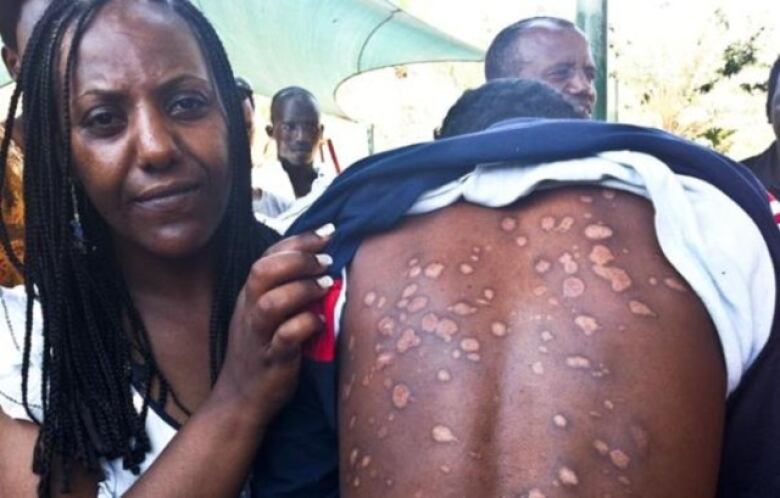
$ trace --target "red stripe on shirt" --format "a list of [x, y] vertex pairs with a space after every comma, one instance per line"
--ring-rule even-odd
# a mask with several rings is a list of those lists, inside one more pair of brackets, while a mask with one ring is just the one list
[[307, 341], [303, 352], [304, 356], [311, 360], [319, 362], [331, 362], [335, 360], [336, 350], [336, 323], [335, 310], [343, 287], [341, 279], [336, 279], [334, 284], [325, 296], [312, 307], [313, 311], [325, 317], [325, 323], [324, 330]]

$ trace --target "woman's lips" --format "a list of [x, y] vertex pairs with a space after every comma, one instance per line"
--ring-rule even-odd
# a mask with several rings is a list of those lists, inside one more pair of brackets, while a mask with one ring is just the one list
[[144, 208], [159, 211], [163, 211], [174, 210], [183, 207], [193, 199], [200, 190], [201, 186], [199, 183], [183, 183], [179, 184], [164, 185], [148, 189], [134, 198], [134, 203]]

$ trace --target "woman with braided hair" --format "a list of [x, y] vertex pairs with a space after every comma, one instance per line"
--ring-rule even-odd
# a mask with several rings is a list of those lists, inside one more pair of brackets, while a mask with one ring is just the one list
[[[41, 19], [30, 40], [0, 149], [0, 167], [7, 172], [13, 117], [22, 97], [25, 113], [25, 291], [5, 293], [7, 330], [0, 331], [0, 487], [3, 496], [96, 496], [237, 496], [247, 480], [250, 464], [272, 418], [294, 391], [302, 343], [321, 327], [321, 319], [306, 307], [323, 296], [333, 279], [320, 276], [331, 260], [320, 252], [332, 234], [332, 226], [276, 243], [276, 234], [252, 220], [248, 139], [232, 71], [217, 35], [202, 15], [187, 0], [54, 0]], [[11, 254], [7, 226], [0, 233], [4, 249]]]

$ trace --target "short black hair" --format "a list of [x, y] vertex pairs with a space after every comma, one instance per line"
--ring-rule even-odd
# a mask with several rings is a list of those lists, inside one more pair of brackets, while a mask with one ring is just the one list
[[301, 87], [295, 86], [289, 86], [277, 91], [273, 96], [271, 100], [270, 112], [271, 114], [271, 119], [273, 122], [273, 117], [278, 107], [283, 102], [295, 98], [304, 98], [309, 99], [318, 107], [318, 102], [315, 96], [309, 91]]
[[549, 16], [538, 16], [524, 19], [523, 19], [504, 28], [492, 41], [487, 51], [485, 61], [485, 75], [487, 80], [499, 78], [511, 77], [512, 75], [508, 70], [507, 62], [512, 59], [511, 54], [515, 42], [524, 32], [541, 24], [550, 24], [556, 27], [566, 29], [576, 29], [576, 26], [570, 21], [561, 18]]
[[766, 111], [767, 117], [770, 122], [772, 121], [772, 103], [774, 95], [777, 90], [778, 80], [780, 77], [780, 56], [777, 57], [770, 71], [770, 74], [767, 85], [768, 93], [766, 104]]
[[517, 118], [587, 119], [587, 116], [565, 100], [561, 94], [547, 84], [537, 81], [512, 78], [490, 80], [478, 88], [466, 91], [449, 110], [440, 128], [438, 138], [444, 138], [483, 130], [494, 124], [507, 119]]
[[235, 80], [237, 88], [243, 99], [248, 99], [253, 109], [255, 108], [254, 93], [253, 88], [250, 82], [246, 79], [240, 76], [236, 76]]
[[0, 3], [0, 38], [5, 46], [13, 50], [17, 50], [18, 46], [18, 41], [16, 37], [16, 27], [19, 21], [23, 4], [27, 0], [2, 0]]

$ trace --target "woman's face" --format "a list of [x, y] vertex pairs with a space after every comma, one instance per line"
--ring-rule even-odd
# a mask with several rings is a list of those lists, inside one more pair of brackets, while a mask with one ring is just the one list
[[116, 1], [104, 7], [87, 30], [79, 46], [71, 93], [71, 140], [77, 179], [96, 209], [112, 230], [114, 242], [122, 248], [141, 250], [157, 256], [170, 257], [193, 255], [206, 246], [218, 227], [226, 208], [231, 185], [226, 120], [209, 68], [190, 27], [167, 7], [146, 2]]

